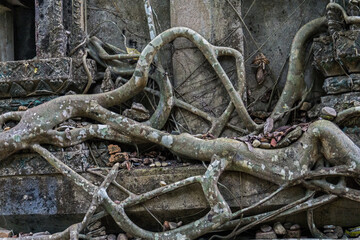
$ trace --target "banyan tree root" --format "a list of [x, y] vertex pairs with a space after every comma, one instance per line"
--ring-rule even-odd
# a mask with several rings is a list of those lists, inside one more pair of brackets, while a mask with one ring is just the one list
[[[241, 210], [241, 212], [232, 213], [229, 207], [219, 191], [217, 187], [217, 182], [220, 175], [226, 168], [239, 164], [238, 159], [230, 157], [241, 153], [239, 151], [220, 156], [213, 154], [211, 163], [203, 176], [194, 176], [140, 195], [131, 194], [124, 200], [118, 204], [111, 200], [107, 194], [106, 189], [114, 180], [116, 176], [118, 165], [115, 165], [101, 185], [97, 187], [68, 167], [44, 148], [36, 144], [31, 148], [41, 155], [53, 166], [60, 172], [69, 178], [76, 184], [83, 188], [86, 193], [93, 196], [93, 200], [88, 212], [84, 218], [83, 222], [72, 226], [60, 234], [51, 235], [55, 238], [68, 236], [76, 238], [99, 205], [103, 206], [106, 210], [114, 219], [117, 224], [125, 231], [137, 236], [147, 239], [193, 239], [211, 231], [222, 228], [240, 215], [269, 200], [281, 191], [288, 187], [298, 184], [302, 184], [310, 189], [316, 189], [316, 191], [329, 191], [333, 194], [343, 197], [343, 193], [335, 190], [334, 186], [327, 186], [326, 183], [320, 184], [321, 180], [309, 181], [314, 178], [332, 176], [358, 176], [359, 174], [357, 163], [349, 162], [355, 166], [344, 165], [340, 165], [336, 168], [326, 168], [315, 171], [307, 171], [295, 177], [288, 178], [284, 175], [282, 185], [278, 191], [251, 207]], [[160, 195], [194, 183], [200, 183], [211, 208], [207, 215], [196, 221], [171, 231], [160, 233], [149, 232], [139, 227], [128, 218], [125, 212], [125, 208], [144, 202]], [[323, 198], [319, 201], [311, 199], [315, 192], [313, 191], [296, 201], [277, 210], [254, 217], [244, 226], [234, 233], [238, 234], [260, 223], [274, 219], [289, 211], [295, 213], [301, 210], [312, 209], [324, 203], [334, 199], [333, 197], [327, 198]], [[325, 121], [321, 121], [308, 129], [316, 134], [316, 136], [309, 132], [305, 135], [310, 135], [310, 139], [322, 137], [327, 138], [326, 131], [330, 129], [321, 129], [320, 126], [325, 126], [330, 128], [335, 126]], [[203, 140], [197, 139], [199, 146], [206, 143], [215, 143], [219, 140]], [[357, 190], [352, 189], [348, 189], [347, 192], [352, 192], [352, 197], [358, 195]], [[184, 135], [185, 140], [196, 139], [189, 135]], [[245, 223], [250, 218], [241, 219]], [[309, 143], [304, 139], [302, 143], [304, 144]], [[136, 124], [140, 127], [144, 127], [142, 124]], [[344, 189], [343, 182], [340, 186]], [[333, 157], [338, 158], [338, 156], [333, 155]], [[345, 169], [341, 166], [347, 166]], [[224, 148], [225, 151], [230, 149]]]
[[[117, 164], [109, 174], [102, 186], [98, 187], [82, 177], [55, 157], [46, 149], [37, 144], [32, 144], [31, 148], [42, 156], [59, 171], [79, 186], [94, 199], [91, 206], [82, 223], [74, 225], [64, 232], [51, 236], [58, 238], [76, 237], [99, 205], [104, 207], [122, 229], [134, 235], [148, 239], [175, 239], [181, 237], [180, 239], [193, 239], [210, 231], [221, 229], [227, 224], [239, 217], [239, 213], [232, 213], [217, 188], [217, 180], [221, 173], [226, 169], [238, 170], [273, 182], [282, 186], [277, 193], [289, 186], [300, 184], [307, 188], [333, 194], [329, 196], [337, 196], [359, 201], [359, 191], [342, 185], [334, 185], [321, 180], [311, 180], [333, 176], [359, 177], [359, 171], [360, 149], [332, 123], [327, 121], [319, 121], [312, 124], [307, 131], [293, 146], [282, 149], [273, 150], [255, 149], [250, 151], [244, 143], [228, 139], [202, 140], [188, 134], [172, 135], [152, 128], [104, 109], [97, 105], [93, 105], [88, 111], [93, 114], [88, 115], [108, 125], [100, 125], [134, 138], [155, 143], [168, 148], [177, 154], [191, 156], [199, 160], [212, 160], [204, 176], [195, 176], [140, 195], [130, 194], [128, 198], [117, 204], [110, 199], [106, 192], [107, 185], [115, 180]], [[128, 218], [124, 209], [176, 189], [194, 183], [200, 183], [211, 207], [210, 212], [203, 218], [174, 230], [162, 233], [155, 233], [147, 231], [139, 227]], [[296, 208], [305, 203], [301, 210], [312, 209], [320, 204], [308, 198], [312, 196], [308, 195], [278, 210], [254, 217], [248, 224], [238, 230], [237, 234], [255, 225], [275, 218], [289, 211], [297, 212]], [[311, 170], [317, 159], [322, 158], [331, 163], [333, 167], [316, 170]], [[97, 131], [93, 136], [104, 139], [106, 132]], [[293, 154], [290, 160], [284, 153]], [[273, 194], [261, 204], [277, 194]], [[330, 200], [326, 198], [319, 203]], [[314, 160], [309, 162], [309, 158]]]
[[[217, 188], [217, 182], [220, 175], [225, 169], [234, 168], [241, 171], [245, 170], [247, 165], [251, 166], [251, 160], [255, 160], [254, 155], [260, 154], [260, 151], [256, 153], [248, 151], [242, 150], [240, 145], [245, 145], [240, 142], [222, 139], [212, 140], [201, 140], [185, 134], [176, 136], [186, 142], [190, 140], [196, 141], [195, 149], [210, 144], [214, 147], [224, 140], [228, 143], [222, 143], [222, 149], [226, 152], [232, 149], [236, 152], [213, 154], [211, 163], [203, 176], [194, 176], [140, 195], [131, 194], [118, 204], [111, 200], [106, 192], [107, 186], [114, 181], [119, 166], [115, 165], [100, 187], [97, 187], [68, 167], [44, 148], [39, 145], [33, 145], [32, 149], [42, 156], [60, 172], [69, 178], [76, 184], [82, 187], [84, 191], [93, 197], [93, 201], [82, 223], [76, 224], [60, 234], [52, 236], [56, 237], [72, 236], [76, 237], [85, 225], [99, 205], [103, 206], [123, 230], [137, 236], [147, 239], [193, 239], [211, 231], [223, 228], [241, 215], [267, 201], [286, 188], [298, 184], [302, 184], [310, 189], [331, 193], [330, 197], [320, 197], [320, 199], [311, 199], [315, 192], [313, 191], [296, 201], [277, 210], [260, 215], [246, 218], [241, 220], [243, 224], [248, 223], [234, 233], [238, 234], [260, 223], [274, 219], [279, 216], [306, 210], [310, 210], [334, 199], [334, 196], [345, 197], [351, 199], [359, 195], [358, 190], [347, 188], [348, 196], [343, 194], [345, 187], [344, 183], [340, 184], [342, 191], [337, 191], [335, 187], [321, 180], [311, 180], [331, 176], [359, 176], [358, 163], [354, 160], [359, 159], [359, 150], [355, 145], [354, 152], [344, 156], [344, 152], [330, 155], [334, 158], [348, 158], [348, 162], [331, 162], [339, 167], [325, 168], [313, 171], [309, 170], [295, 175], [286, 174], [278, 181], [274, 179], [281, 186], [278, 191], [253, 206], [238, 212], [232, 213], [229, 207]], [[160, 233], [149, 232], [139, 227], [128, 218], [125, 212], [125, 208], [144, 202], [160, 195], [194, 183], [200, 183], [211, 208], [207, 215], [196, 221], [171, 231]], [[331, 145], [326, 140], [328, 131], [334, 131], [338, 128], [328, 121], [319, 121], [311, 126], [301, 141], [304, 146], [312, 141], [316, 145], [322, 144], [326, 146]], [[235, 156], [243, 153], [243, 157], [248, 157], [252, 154], [252, 159], [248, 158], [246, 165]], [[239, 148], [228, 148], [226, 144], [237, 143]], [[134, 122], [136, 127], [143, 128], [151, 128]], [[343, 147], [351, 151], [351, 141]], [[292, 159], [294, 166], [298, 159]], [[160, 137], [170, 138], [168, 134]], [[191, 154], [197, 155], [193, 148]], [[186, 150], [181, 151], [176, 152], [185, 154]], [[321, 147], [322, 151], [326, 154], [325, 148]], [[271, 154], [271, 150], [262, 150]], [[302, 156], [306, 159], [310, 159], [310, 156]], [[172, 144], [181, 144], [177, 141]], [[343, 137], [342, 142], [347, 140]]]
[[[319, 121], [312, 123], [302, 137], [288, 147], [277, 149], [249, 149], [245, 143], [230, 139], [222, 138], [211, 140], [203, 140], [188, 134], [174, 135], [158, 130], [161, 126], [151, 123], [139, 123], [109, 110], [113, 106], [118, 105], [132, 98], [146, 87], [149, 67], [156, 53], [162, 46], [178, 37], [187, 37], [201, 50], [216, 72], [229, 94], [231, 101], [227, 110], [221, 118], [226, 119], [231, 111], [235, 109], [249, 131], [257, 131], [263, 128], [252, 121], [242, 101], [243, 85], [240, 84], [238, 91], [234, 88], [218, 61], [217, 56], [230, 55], [235, 57], [237, 64], [243, 64], [242, 55], [233, 49], [213, 46], [195, 32], [186, 28], [173, 28], [154, 38], [141, 54], [133, 75], [129, 81], [118, 89], [100, 94], [63, 96], [23, 112], [11, 112], [0, 116], [0, 126], [9, 121], [18, 121], [17, 125], [7, 131], [0, 133], [0, 160], [4, 160], [10, 155], [24, 149], [31, 149], [39, 154], [60, 172], [82, 188], [88, 194], [93, 197], [91, 207], [81, 223], [73, 225], [63, 232], [51, 235], [51, 238], [64, 239], [81, 237], [80, 233], [89, 222], [98, 207], [102, 206], [123, 230], [137, 236], [148, 239], [193, 239], [209, 232], [241, 224], [245, 225], [233, 233], [238, 234], [254, 225], [282, 216], [312, 209], [332, 201], [339, 197], [360, 201], [360, 191], [341, 185], [326, 182], [326, 177], [349, 177], [358, 178], [360, 171], [360, 149], [334, 124], [328, 121]], [[55, 157], [42, 145], [49, 144], [49, 138], [52, 145], [63, 147], [72, 146], [90, 139], [101, 139], [127, 143], [138, 142], [152, 143], [167, 148], [175, 154], [201, 161], [212, 161], [204, 176], [195, 176], [140, 195], [133, 194], [122, 187], [120, 188], [130, 196], [118, 204], [109, 198], [106, 190], [110, 183], [115, 183], [117, 165], [109, 172], [100, 188], [78, 174]], [[155, 233], [140, 228], [127, 217], [124, 208], [138, 204], [163, 194], [194, 183], [200, 183], [211, 208], [206, 216], [186, 225], [170, 231]], [[279, 190], [249, 208], [233, 213], [217, 188], [217, 182], [220, 175], [224, 170], [232, 170], [244, 172], [279, 185]], [[299, 196], [298, 200], [274, 211], [244, 218], [240, 221], [238, 217], [249, 210], [264, 203], [286, 188], [300, 184], [309, 190], [309, 195]], [[94, 123], [85, 127], [76, 128], [66, 132], [56, 130], [57, 125], [76, 117], [91, 119]], [[314, 168], [321, 161], [327, 161], [332, 167]], [[313, 199], [314, 192], [323, 192], [329, 194]], [[244, 85], [243, 72], [239, 69], [238, 76]], [[281, 101], [286, 102], [286, 95]]]

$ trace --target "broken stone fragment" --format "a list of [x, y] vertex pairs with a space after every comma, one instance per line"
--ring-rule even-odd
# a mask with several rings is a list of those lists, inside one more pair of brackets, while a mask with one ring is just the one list
[[277, 237], [277, 236], [274, 231], [264, 232], [259, 231], [256, 233], [256, 237], [254, 238], [259, 239], [276, 239]]
[[288, 229], [286, 230], [290, 229], [290, 228], [293, 224], [289, 222], [285, 222], [287, 223], [283, 223], [285, 224], [283, 225], [285, 229]]
[[289, 230], [299, 230], [301, 228], [299, 224], [293, 224], [290, 228]]
[[343, 228], [339, 226], [336, 226], [334, 231], [338, 238], [342, 238], [344, 234]]
[[284, 226], [279, 222], [276, 222], [273, 227], [274, 230], [277, 235], [281, 235], [281, 236], [286, 234], [286, 230]]
[[285, 236], [285, 238], [300, 238], [301, 236], [301, 231], [300, 229], [298, 230], [287, 230], [287, 232]]
[[150, 114], [149, 112], [142, 104], [138, 103], [133, 103], [131, 107], [131, 109], [126, 109], [123, 113], [124, 116], [132, 119], [136, 121], [145, 121], [149, 119], [150, 118]]
[[302, 128], [299, 126], [297, 126], [294, 130], [287, 134], [283, 139], [278, 142], [277, 147], [284, 147], [288, 146], [293, 142], [297, 140], [302, 134]]
[[168, 184], [164, 181], [160, 181], [160, 186], [162, 186], [162, 187], [167, 185]]
[[107, 236], [107, 240], [116, 240], [117, 239], [116, 235], [112, 234], [110, 234]]
[[303, 103], [300, 108], [301, 111], [306, 111], [310, 110], [311, 106], [311, 103], [307, 102], [303, 102]]
[[3, 229], [5, 228], [0, 228], [0, 238], [6, 238], [11, 237], [12, 233], [12, 232], [11, 230]]
[[334, 230], [332, 229], [325, 229], [324, 231], [325, 235], [327, 233], [334, 233]]
[[254, 140], [252, 143], [252, 146], [255, 148], [259, 147], [261, 144], [262, 143], [258, 140]]
[[324, 230], [335, 230], [336, 227], [333, 225], [324, 225], [323, 229], [324, 227]]
[[18, 111], [26, 111], [28, 108], [25, 106], [19, 106]]
[[263, 142], [262, 144], [261, 142], [260, 148], [269, 149], [271, 148], [271, 144], [269, 143], [267, 143]]
[[300, 238], [301, 236], [301, 231], [300, 226], [299, 224], [295, 224], [293, 225], [288, 229], [286, 234], [285, 237], [286, 238]]
[[335, 109], [330, 107], [323, 107], [321, 110], [321, 117], [324, 119], [329, 120], [333, 120], [337, 115], [337, 113]]
[[127, 238], [126, 234], [121, 233], [117, 236], [117, 240], [128, 240], [128, 236]]
[[172, 230], [178, 228], [178, 224], [175, 222], [169, 222], [169, 226], [170, 230]]
[[265, 232], [269, 232], [272, 231], [272, 227], [268, 225], [262, 225], [260, 229], [261, 231], [265, 233]]
[[157, 167], [161, 167], [161, 162], [159, 161], [155, 161], [155, 166]]
[[339, 237], [334, 233], [325, 233], [326, 236], [331, 239], [336, 239]]

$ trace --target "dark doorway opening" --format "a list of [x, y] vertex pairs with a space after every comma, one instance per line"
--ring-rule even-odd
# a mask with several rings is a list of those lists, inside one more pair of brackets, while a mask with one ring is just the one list
[[21, 1], [26, 5], [24, 6], [14, 6], [13, 10], [14, 16], [13, 14], [14, 24], [14, 56], [15, 60], [25, 60], [34, 58], [36, 56], [35, 33], [35, 7], [34, 0]]

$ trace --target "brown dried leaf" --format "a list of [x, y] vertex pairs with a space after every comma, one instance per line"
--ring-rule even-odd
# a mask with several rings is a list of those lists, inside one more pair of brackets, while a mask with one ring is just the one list
[[166, 231], [170, 229], [170, 226], [168, 221], [164, 221], [163, 226], [164, 231]]
[[128, 161], [125, 162], [125, 163], [127, 170], [131, 170], [131, 166], [132, 166], [130, 162]]
[[110, 156], [109, 161], [111, 163], [121, 162], [128, 161], [129, 159], [129, 154], [127, 152], [124, 152], [120, 153], [116, 153]]
[[277, 143], [278, 142], [274, 139], [276, 138], [272, 138], [270, 144], [272, 147], [276, 147]]
[[113, 154], [121, 152], [121, 148], [117, 145], [112, 144], [108, 145], [108, 148], [109, 154]]
[[19, 106], [18, 111], [26, 111], [28, 108], [25, 106]]
[[256, 80], [259, 85], [261, 85], [265, 80], [265, 75], [264, 71], [260, 66], [257, 70], [256, 75]]

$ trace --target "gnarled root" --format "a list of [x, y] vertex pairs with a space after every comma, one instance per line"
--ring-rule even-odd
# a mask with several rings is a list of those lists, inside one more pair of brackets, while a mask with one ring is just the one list
[[[39, 154], [61, 173], [83, 189], [88, 194], [93, 197], [92, 203], [82, 222], [72, 226], [63, 232], [51, 235], [55, 239], [78, 238], [80, 233], [90, 221], [98, 206], [102, 206], [123, 230], [140, 237], [148, 239], [193, 239], [211, 231], [238, 226], [241, 220], [242, 227], [232, 234], [238, 234], [260, 223], [301, 211], [305, 211], [332, 201], [339, 197], [344, 197], [359, 202], [360, 191], [341, 185], [335, 185], [324, 180], [329, 176], [358, 178], [360, 174], [360, 149], [334, 124], [328, 121], [315, 121], [298, 141], [287, 147], [279, 149], [263, 149], [257, 148], [249, 149], [246, 144], [232, 139], [220, 138], [212, 140], [203, 140], [188, 134], [173, 135], [160, 130], [165, 123], [174, 104], [182, 105], [213, 123], [212, 131], [217, 135], [224, 127], [232, 111], [236, 110], [248, 131], [258, 131], [263, 128], [251, 119], [242, 101], [242, 93], [244, 89], [243, 62], [242, 55], [233, 49], [213, 46], [195, 32], [186, 28], [172, 28], [154, 38], [141, 54], [133, 75], [129, 81], [118, 89], [103, 94], [63, 96], [23, 112], [3, 114], [0, 118], [2, 124], [9, 120], [20, 121], [16, 126], [5, 132], [0, 132], [0, 161], [14, 153], [24, 149], [31, 149]], [[67, 166], [41, 145], [48, 144], [51, 138], [53, 145], [64, 147], [74, 145], [94, 138], [128, 143], [137, 142], [153, 143], [168, 149], [178, 155], [201, 161], [212, 161], [203, 176], [194, 176], [139, 195], [130, 192], [116, 182], [117, 166], [116, 164], [99, 187], [83, 177]], [[110, 107], [118, 105], [130, 99], [145, 89], [147, 82], [150, 65], [155, 55], [160, 48], [178, 37], [186, 37], [198, 47], [215, 70], [230, 96], [231, 102], [225, 112], [218, 120], [208, 117], [198, 110], [181, 101], [172, 99], [171, 87], [167, 78], [156, 80], [164, 82], [159, 93], [167, 103], [164, 109], [159, 108], [148, 123], [139, 123], [109, 110]], [[139, 227], [129, 219], [125, 212], [125, 208], [142, 203], [155, 197], [194, 183], [200, 183], [210, 206], [210, 210], [203, 218], [168, 232], [151, 232]], [[279, 185], [279, 189], [254, 205], [233, 214], [217, 186], [219, 177], [224, 170], [232, 170], [244, 172]], [[306, 196], [299, 196], [298, 200], [276, 210], [254, 216], [238, 219], [244, 213], [264, 203], [286, 188], [300, 184], [310, 190]], [[283, 113], [282, 106], [288, 102], [292, 104], [299, 95], [297, 88], [300, 84], [302, 65], [292, 69], [291, 81], [285, 87], [288, 94], [283, 94], [277, 106], [276, 114]], [[217, 58], [224, 55], [233, 56], [238, 66], [239, 90], [234, 88]], [[63, 132], [55, 130], [57, 125], [76, 117], [84, 117], [96, 123]], [[129, 196], [117, 204], [107, 195], [106, 188], [112, 183]], [[305, 32], [307, 37], [314, 32], [314, 26], [321, 26], [324, 19], [319, 19], [309, 25]], [[327, 161], [332, 166], [313, 170], [318, 161]], [[312, 198], [316, 191], [329, 193], [318, 198]], [[120, 58], [124, 56], [119, 56], [109, 58]], [[294, 100], [289, 94], [295, 95]], [[303, 45], [303, 40], [297, 44]], [[162, 119], [157, 123], [156, 118]]]

